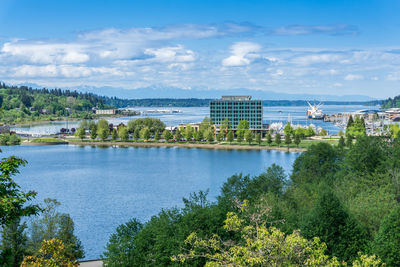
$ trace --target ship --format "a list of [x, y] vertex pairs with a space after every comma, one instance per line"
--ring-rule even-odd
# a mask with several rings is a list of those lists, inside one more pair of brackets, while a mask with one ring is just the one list
[[316, 104], [314, 103], [312, 106], [307, 100], [308, 106], [309, 104], [310, 109], [307, 110], [307, 117], [310, 119], [324, 119], [324, 115], [322, 110], [319, 108], [321, 108], [323, 104], [322, 103]]

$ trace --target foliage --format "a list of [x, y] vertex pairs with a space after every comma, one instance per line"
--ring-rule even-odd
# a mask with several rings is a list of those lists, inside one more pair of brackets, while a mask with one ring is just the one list
[[138, 133], [144, 128], [148, 128], [150, 132], [151, 135], [154, 135], [156, 131], [162, 132], [164, 131], [166, 126], [160, 119], [156, 118], [153, 118], [148, 117], [144, 118], [140, 118], [133, 120], [129, 121], [127, 126], [130, 133], [138, 132]]
[[25, 230], [27, 226], [25, 222], [21, 224], [20, 222], [20, 218], [8, 223], [2, 230], [1, 234], [0, 255], [0, 264], [3, 266], [18, 267], [23, 260], [23, 256], [26, 255], [27, 245], [27, 241], [28, 239], [26, 235]]
[[340, 148], [344, 148], [346, 144], [345, 145], [345, 140], [343, 136], [340, 136], [338, 144], [339, 149]]
[[246, 143], [247, 141], [249, 145], [251, 144], [254, 138], [253, 132], [251, 130], [247, 130], [245, 133], [245, 135]]
[[275, 136], [275, 140], [274, 140], [277, 145], [280, 146], [281, 142], [281, 135], [278, 133], [276, 133]]
[[232, 130], [228, 130], [227, 139], [228, 142], [231, 143], [232, 143], [234, 139], [234, 135]]
[[22, 262], [21, 267], [28, 267], [33, 266], [38, 267], [42, 266], [67, 267], [74, 267], [78, 266], [78, 265], [75, 259], [70, 257], [70, 256], [62, 241], [58, 239], [53, 239], [49, 240], [44, 240], [39, 251], [37, 256], [26, 256]]
[[39, 205], [28, 205], [29, 201], [33, 200], [37, 193], [33, 191], [26, 191], [28, 192], [21, 191], [20, 186], [11, 178], [15, 175], [19, 173], [18, 167], [25, 166], [26, 161], [14, 156], [7, 158], [3, 158], [0, 162], [0, 226], [3, 227], [9, 223], [14, 221], [19, 218], [25, 216], [29, 216], [37, 214], [40, 210]]
[[285, 140], [284, 141], [285, 143], [288, 147], [289, 149], [289, 146], [292, 142], [291, 136], [292, 135], [288, 134], [286, 135], [285, 136]]
[[181, 132], [179, 129], [180, 128], [178, 128], [175, 133], [175, 140], [177, 141], [181, 141], [182, 137]]
[[207, 132], [206, 130], [206, 137], [208, 142], [211, 143], [214, 141], [214, 133], [210, 128]]
[[99, 128], [98, 130], [98, 134], [101, 140], [104, 141], [108, 138], [109, 134], [109, 130], [108, 127], [106, 128]]
[[397, 204], [393, 209], [383, 220], [374, 241], [373, 246], [373, 251], [386, 263], [390, 266], [400, 266], [400, 208]]
[[[365, 123], [363, 118], [358, 117], [357, 116], [355, 120], [352, 124], [350, 118], [349, 120], [348, 125], [349, 125], [346, 129], [346, 135], [348, 136], [357, 137], [361, 137], [366, 135]], [[349, 117], [351, 118], [353, 117]], [[350, 126], [349, 124], [350, 122]]]
[[199, 129], [200, 131], [204, 132], [211, 129], [214, 126], [212, 121], [209, 117], [205, 117], [201, 123], [200, 122]]
[[171, 132], [172, 131], [166, 130], [164, 130], [163, 133], [163, 137], [168, 143], [173, 137], [173, 136]]
[[268, 145], [271, 145], [273, 141], [272, 138], [271, 134], [270, 133], [269, 131], [266, 136], [266, 141]]
[[21, 138], [15, 134], [0, 134], [0, 145], [6, 146], [11, 145], [19, 145], [21, 142]]
[[237, 127], [236, 134], [238, 137], [239, 139], [239, 136], [242, 141], [245, 136], [246, 131], [249, 129], [249, 122], [246, 120], [241, 120], [238, 125]]
[[301, 140], [300, 135], [296, 134], [295, 135], [294, 143], [296, 144], [297, 148], [301, 142]]
[[154, 135], [154, 139], [157, 143], [158, 142], [160, 138], [160, 134], [159, 130], [156, 130], [155, 134]]
[[256, 136], [256, 143], [259, 145], [261, 145], [262, 140], [261, 135], [261, 133], [257, 133]]
[[75, 134], [78, 138], [82, 140], [84, 139], [86, 135], [85, 128], [81, 127], [79, 128], [78, 128]]
[[193, 127], [189, 124], [187, 124], [185, 130], [184, 135], [187, 141], [191, 141], [191, 140], [193, 137], [194, 131]]
[[399, 108], [400, 106], [400, 95], [398, 96], [393, 97], [395, 98], [388, 98], [387, 100], [383, 101], [383, 104], [382, 102], [381, 107], [385, 109], [392, 108]]
[[114, 128], [112, 130], [112, 139], [113, 141], [117, 140], [118, 136], [117, 130]]
[[129, 133], [127, 127], [123, 126], [122, 126], [118, 128], [118, 135], [121, 140], [126, 142], [127, 141], [129, 140]]
[[149, 128], [146, 127], [144, 128], [140, 131], [140, 135], [142, 139], [146, 140], [146, 141], [150, 139], [150, 133], [151, 135]]
[[44, 199], [45, 207], [41, 216], [33, 220], [30, 230], [31, 234], [28, 243], [28, 249], [32, 255], [37, 255], [44, 240], [48, 240], [56, 238], [62, 241], [65, 255], [76, 259], [84, 257], [84, 252], [80, 241], [74, 234], [74, 223], [68, 214], [63, 214], [56, 211], [57, 207], [59, 207], [60, 203], [53, 199]]
[[116, 232], [112, 234], [108, 243], [107, 242], [106, 251], [103, 256], [104, 266], [117, 267], [123, 267], [134, 266], [136, 260], [135, 257], [135, 248], [134, 244], [135, 238], [138, 233], [143, 227], [141, 223], [135, 219], [133, 219], [124, 224], [120, 225], [116, 230]]

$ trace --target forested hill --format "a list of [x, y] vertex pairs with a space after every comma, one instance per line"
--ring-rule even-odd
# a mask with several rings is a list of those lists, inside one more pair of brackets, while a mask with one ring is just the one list
[[90, 118], [92, 114], [92, 107], [105, 108], [111, 108], [106, 102], [106, 98], [90, 93], [80, 93], [75, 91], [56, 89], [33, 89], [29, 87], [23, 86], [18, 87], [14, 86], [8, 86], [4, 83], [0, 83], [0, 105], [1, 109], [0, 116], [0, 121], [4, 123], [10, 123], [40, 120], [50, 120], [60, 118], [68, 115], [73, 118]]
[[384, 100], [382, 104], [382, 108], [386, 108], [384, 109], [391, 108], [400, 108], [400, 95], [396, 96], [394, 98], [390, 98], [386, 100]]

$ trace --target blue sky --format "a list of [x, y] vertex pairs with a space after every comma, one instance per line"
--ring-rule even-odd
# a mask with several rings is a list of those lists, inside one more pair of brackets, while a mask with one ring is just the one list
[[292, 93], [344, 94], [361, 94], [381, 98], [400, 94], [400, 18], [400, 1], [214, 1], [172, 1], [62, 0], [1, 0], [0, 5], [0, 80], [16, 84], [29, 82], [49, 87], [106, 86], [130, 89], [153, 86], [166, 87], [218, 89], [244, 88]]

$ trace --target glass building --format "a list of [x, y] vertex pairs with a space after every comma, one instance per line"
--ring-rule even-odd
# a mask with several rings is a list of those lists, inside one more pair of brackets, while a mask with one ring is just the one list
[[210, 104], [210, 116], [214, 124], [219, 125], [227, 118], [231, 124], [232, 129], [236, 129], [238, 124], [242, 120], [248, 120], [250, 129], [257, 130], [261, 130], [262, 128], [263, 113], [262, 100], [252, 100], [250, 96], [224, 96], [220, 99], [211, 101]]

